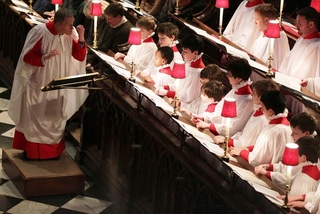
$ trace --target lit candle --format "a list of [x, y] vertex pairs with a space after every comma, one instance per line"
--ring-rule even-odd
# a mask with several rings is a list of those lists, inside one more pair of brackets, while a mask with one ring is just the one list
[[176, 90], [175, 88], [175, 93], [178, 98], [178, 92], [180, 83], [180, 79], [176, 79], [175, 82]]
[[94, 16], [94, 32], [97, 32], [97, 25], [98, 17], [96, 16]]
[[59, 4], [55, 4], [55, 11], [58, 11], [59, 7]]
[[280, 15], [282, 13], [283, 9], [284, 0], [281, 0], [280, 5]]
[[269, 52], [271, 57], [273, 58], [274, 50], [274, 38], [270, 38], [270, 52]]
[[226, 120], [226, 126], [225, 124], [226, 130], [226, 137], [229, 137], [230, 124], [231, 118], [227, 117]]
[[223, 14], [224, 8], [220, 8], [220, 13], [219, 22], [219, 26], [222, 26], [223, 18]]
[[287, 168], [287, 184], [290, 186], [291, 173], [292, 167], [293, 166], [288, 165]]

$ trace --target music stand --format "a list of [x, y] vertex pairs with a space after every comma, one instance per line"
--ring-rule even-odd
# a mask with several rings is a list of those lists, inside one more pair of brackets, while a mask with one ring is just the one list
[[97, 72], [93, 72], [93, 73], [79, 75], [75, 75], [61, 78], [53, 79], [48, 85], [40, 87], [42, 92], [53, 90], [64, 89], [88, 89], [99, 90], [103, 90], [103, 88], [95, 87], [91, 87], [85, 86], [89, 83], [94, 83], [92, 82], [103, 80], [107, 78], [105, 75], [101, 75], [101, 74]]

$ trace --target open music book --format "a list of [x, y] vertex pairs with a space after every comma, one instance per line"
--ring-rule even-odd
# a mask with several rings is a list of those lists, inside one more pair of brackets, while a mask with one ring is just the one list
[[126, 69], [125, 65], [124, 65], [121, 63], [117, 61], [112, 57], [106, 54], [99, 51], [95, 50], [94, 49], [90, 47], [91, 51], [92, 51], [103, 60], [113, 67], [114, 68], [113, 66], [116, 66], [123, 69]]

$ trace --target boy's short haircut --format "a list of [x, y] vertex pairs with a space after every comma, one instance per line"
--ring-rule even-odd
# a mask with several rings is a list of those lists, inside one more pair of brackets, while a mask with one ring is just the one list
[[307, 112], [304, 112], [297, 114], [292, 117], [290, 121], [290, 125], [291, 127], [300, 129], [303, 133], [304, 132], [308, 131], [310, 133], [308, 134], [313, 134], [316, 129], [316, 121], [314, 117], [308, 113]]
[[319, 158], [318, 149], [319, 151], [319, 142], [314, 138], [309, 136], [305, 136], [300, 138], [296, 141], [296, 144], [298, 144], [299, 148], [298, 147], [299, 152], [299, 156], [305, 155], [307, 160], [308, 161], [309, 161], [312, 163], [317, 163]]
[[262, 79], [264, 80], [259, 80], [255, 82], [252, 84], [252, 88], [255, 89], [256, 94], [259, 98], [265, 91], [280, 90], [280, 86], [275, 82], [269, 79]]
[[222, 72], [219, 66], [215, 64], [208, 64], [210, 65], [206, 65], [205, 68], [202, 69], [200, 73], [200, 78], [203, 79], [208, 79], [209, 81], [214, 80], [222, 80]]
[[267, 110], [272, 109], [275, 113], [275, 115], [279, 114], [284, 112], [286, 104], [286, 101], [284, 96], [281, 92], [277, 90], [272, 90], [274, 91], [267, 91], [262, 94], [260, 100], [263, 103]]
[[192, 34], [185, 36], [182, 40], [181, 44], [182, 48], [189, 49], [190, 49], [191, 52], [198, 51], [198, 55], [199, 54], [203, 52], [203, 48], [204, 44], [202, 39], [199, 35], [193, 34]]
[[156, 23], [154, 19], [148, 16], [144, 16], [142, 17], [136, 22], [136, 26], [139, 28], [143, 28], [149, 31], [150, 30], [154, 31], [156, 27]]
[[230, 62], [227, 66], [227, 71], [231, 72], [232, 76], [235, 78], [240, 78], [244, 81], [247, 81], [250, 77], [252, 73], [252, 69], [250, 65], [246, 59], [242, 58], [238, 58]]
[[261, 16], [269, 18], [271, 20], [273, 20], [277, 19], [278, 15], [277, 9], [271, 4], [269, 3], [263, 3], [256, 7], [254, 11], [259, 13]]
[[202, 85], [201, 90], [208, 98], [214, 98], [215, 101], [218, 102], [221, 100], [224, 95], [224, 88], [223, 84], [219, 81], [215, 80], [212, 80]]
[[124, 9], [122, 5], [122, 4], [115, 2], [114, 3], [110, 3], [108, 7], [104, 10], [104, 14], [107, 15], [111, 15], [113, 17], [122, 16], [120, 17], [124, 16]]
[[165, 61], [166, 59], [166, 64], [170, 64], [172, 61], [174, 57], [174, 53], [171, 47], [165, 46], [163, 47], [159, 47], [157, 51], [161, 54], [161, 56]]
[[162, 34], [168, 36], [170, 39], [173, 35], [175, 38], [176, 41], [178, 39], [179, 29], [178, 27], [170, 22], [166, 22], [161, 24], [158, 26], [157, 32], [158, 34]]

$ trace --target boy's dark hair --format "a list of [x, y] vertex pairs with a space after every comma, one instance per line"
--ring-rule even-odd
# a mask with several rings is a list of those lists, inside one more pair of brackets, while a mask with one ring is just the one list
[[172, 61], [174, 57], [174, 53], [171, 47], [165, 46], [163, 47], [159, 47], [157, 51], [161, 54], [161, 56], [166, 62], [166, 64], [170, 64]]
[[275, 82], [269, 79], [262, 79], [264, 80], [259, 80], [255, 82], [252, 84], [252, 88], [255, 89], [256, 94], [259, 98], [265, 91], [279, 90], [281, 90], [280, 89], [279, 85]]
[[122, 16], [120, 17], [124, 16], [124, 9], [122, 5], [122, 4], [115, 2], [112, 3], [111, 2], [105, 10], [104, 9], [104, 14], [107, 15], [111, 15], [113, 17]]
[[276, 115], [283, 112], [285, 110], [286, 102], [284, 95], [279, 91], [278, 90], [275, 90], [271, 91], [267, 91], [262, 94], [260, 100], [263, 103], [267, 110], [271, 109], [275, 112], [275, 116]]
[[149, 31], [150, 30], [154, 31], [156, 27], [156, 23], [154, 19], [149, 16], [144, 16], [140, 18], [139, 18], [136, 23], [136, 26], [139, 28], [143, 28]]
[[300, 138], [295, 142], [298, 144], [299, 148], [298, 147], [299, 152], [299, 156], [305, 155], [307, 160], [308, 161], [309, 161], [312, 163], [317, 163], [319, 158], [318, 152], [319, 148], [319, 143], [315, 138], [307, 136], [305, 136]]
[[292, 117], [290, 121], [290, 125], [291, 127], [300, 129], [303, 133], [304, 132], [308, 131], [310, 133], [308, 134], [313, 134], [316, 129], [316, 121], [314, 117], [308, 113], [307, 112], [304, 112], [297, 114]]
[[314, 22], [315, 25], [318, 30], [319, 16], [319, 14], [316, 9], [312, 8], [314, 7], [307, 6], [309, 7], [305, 7], [297, 11], [297, 15], [299, 15], [305, 17], [308, 22]]
[[219, 66], [215, 64], [208, 64], [210, 65], [206, 65], [205, 68], [202, 69], [200, 73], [200, 78], [203, 79], [208, 79], [209, 81], [214, 80], [222, 80], [222, 72]]
[[54, 23], [60, 22], [60, 23], [64, 21], [66, 19], [64, 18], [74, 17], [74, 15], [69, 9], [65, 8], [61, 8], [55, 13], [54, 18]]
[[202, 38], [199, 36], [195, 34], [191, 34], [186, 36], [182, 39], [181, 46], [182, 48], [189, 49], [193, 52], [196, 51], [198, 51], [198, 55], [199, 54], [203, 52], [203, 48], [204, 44]]
[[215, 101], [219, 102], [222, 98], [224, 95], [224, 88], [223, 84], [219, 81], [215, 80], [212, 80], [202, 85], [201, 90], [208, 98], [214, 98]]
[[166, 22], [164, 23], [163, 23], [158, 26], [157, 33], [163, 34], [169, 37], [170, 39], [173, 35], [175, 38], [176, 41], [178, 39], [179, 29], [178, 27], [170, 22]]
[[269, 3], [263, 3], [256, 7], [254, 11], [259, 13], [260, 15], [261, 13], [261, 16], [269, 18], [271, 20], [277, 19], [278, 15], [277, 9], [271, 4]]
[[227, 66], [227, 71], [231, 72], [232, 76], [235, 78], [240, 78], [244, 81], [247, 81], [250, 77], [252, 73], [252, 69], [247, 60], [243, 58], [238, 58], [230, 62]]

